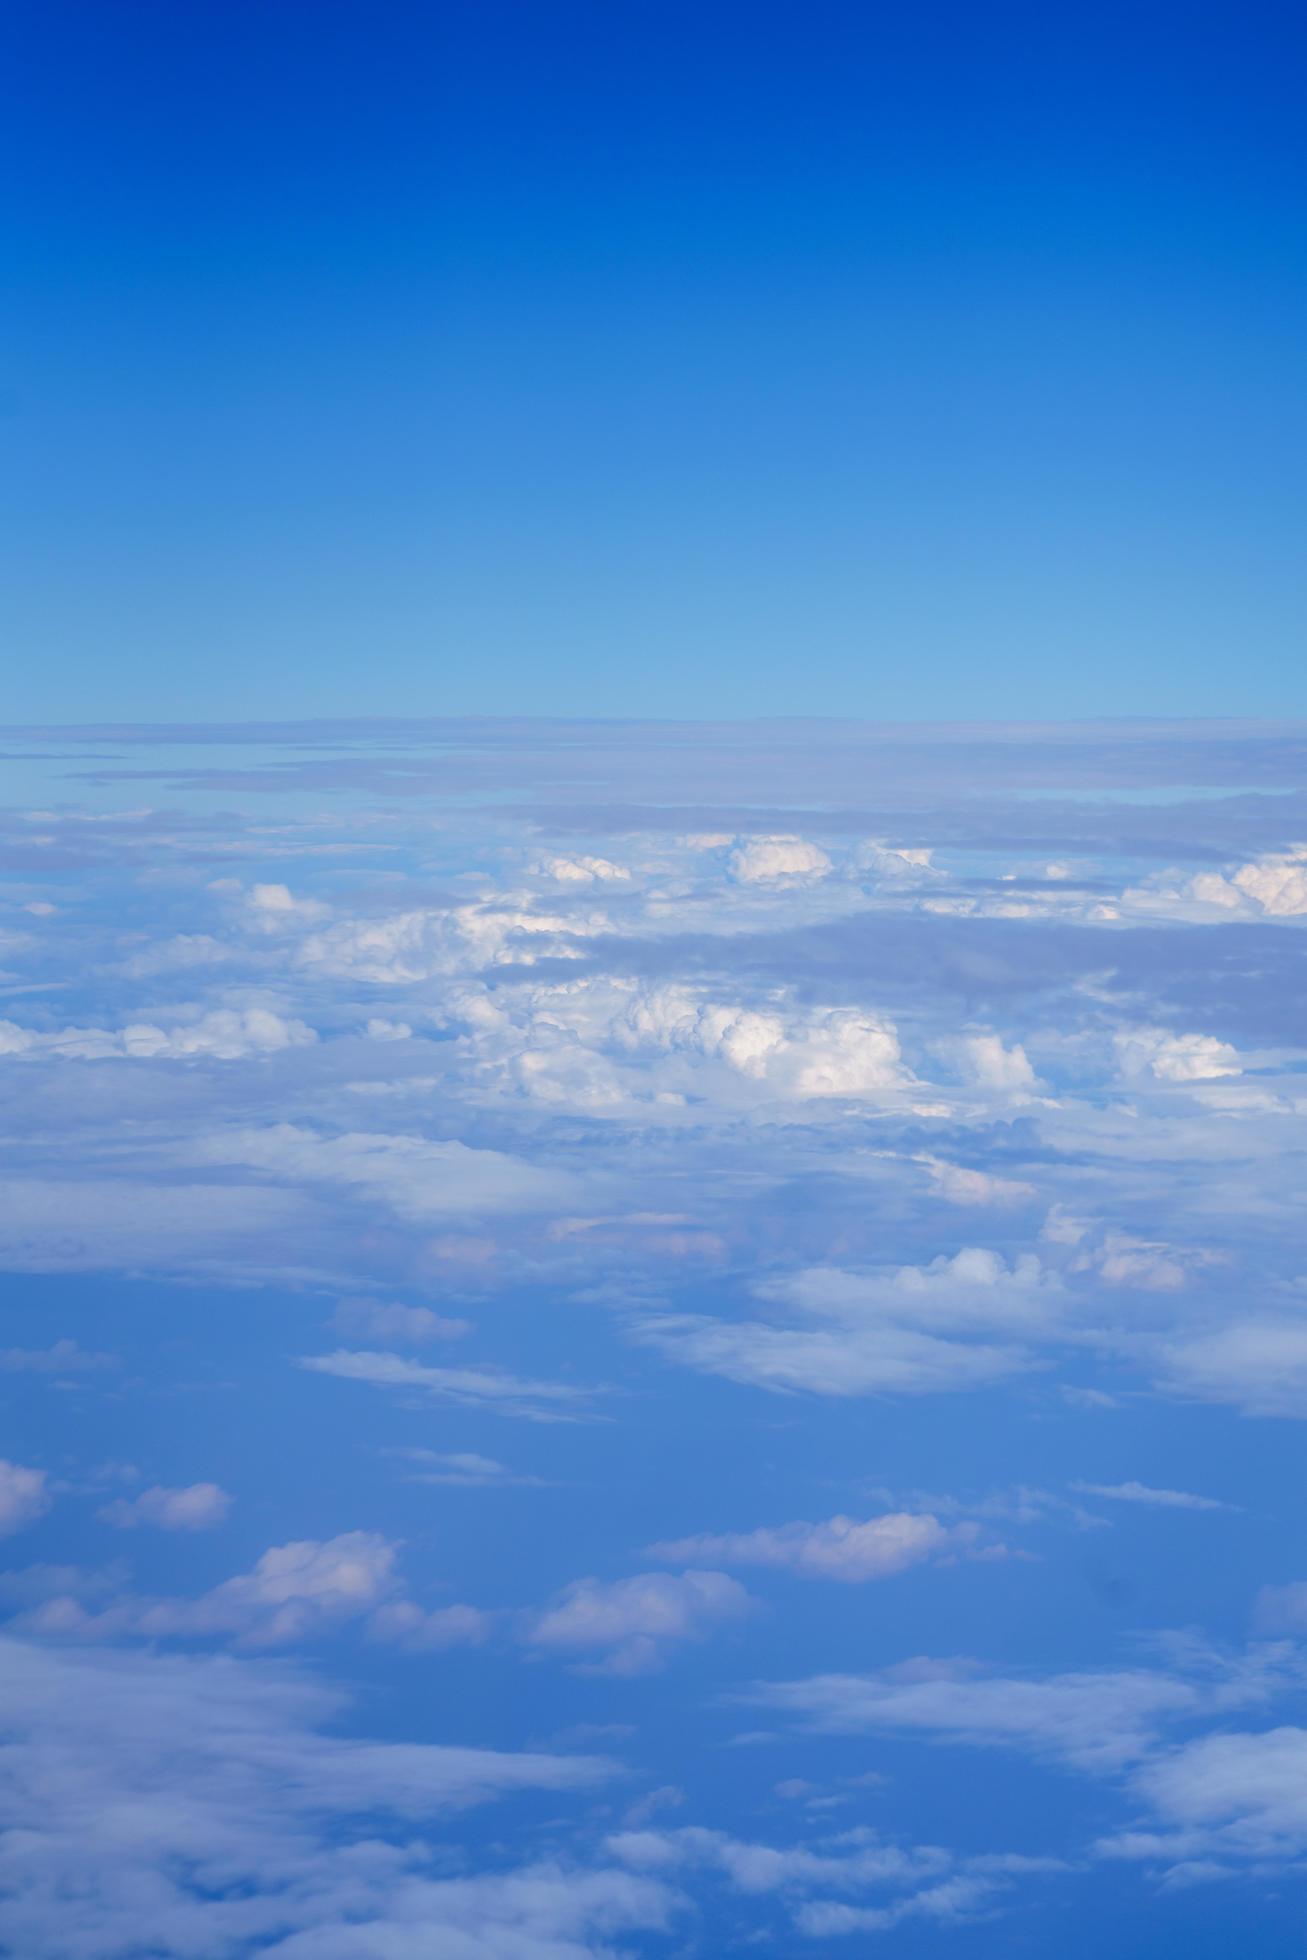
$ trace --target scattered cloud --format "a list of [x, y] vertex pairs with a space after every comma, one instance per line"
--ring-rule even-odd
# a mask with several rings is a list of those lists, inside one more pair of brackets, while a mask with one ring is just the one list
[[103, 1507], [99, 1515], [107, 1522], [120, 1529], [133, 1529], [141, 1525], [151, 1525], [165, 1530], [194, 1532], [210, 1529], [225, 1522], [232, 1502], [230, 1495], [213, 1482], [203, 1482], [183, 1487], [152, 1486], [131, 1499], [118, 1499]]
[[530, 1620], [524, 1637], [530, 1647], [582, 1662], [595, 1671], [618, 1674], [641, 1674], [662, 1666], [677, 1643], [702, 1639], [719, 1627], [742, 1619], [751, 1608], [748, 1593], [734, 1580], [722, 1572], [689, 1570], [679, 1574], [652, 1572], [611, 1582], [588, 1577], [571, 1583], [553, 1604]]

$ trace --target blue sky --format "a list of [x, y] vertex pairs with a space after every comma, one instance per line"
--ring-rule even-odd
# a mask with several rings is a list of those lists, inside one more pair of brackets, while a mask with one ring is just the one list
[[1307, 1566], [1300, 1525], [1307, 1362], [1305, 931], [1303, 25], [1288, 9], [607, 5], [54, 4], [7, 22], [0, 578], [0, 1949], [36, 1960], [711, 1960], [738, 1952], [972, 1960], [1299, 1956], [1307, 1849]]
[[7, 642], [9, 719], [298, 717], [305, 714], [840, 715], [897, 718], [1301, 713], [1303, 479], [1302, 23], [1289, 8], [976, 8], [475, 6], [176, 7], [25, 6], [11, 20], [6, 171]]
[[1304, 1314], [1302, 940], [1307, 894], [1302, 727], [1253, 721], [873, 728], [859, 724], [501, 720], [232, 728], [85, 727], [6, 737], [9, 799], [0, 822], [0, 1408], [0, 1694], [8, 1762], [0, 1867], [14, 1949], [32, 1960], [160, 1955], [587, 1960], [761, 1951], [946, 1956], [1297, 1953], [1307, 1838], [1307, 1584], [1299, 1523], [1307, 1338]]

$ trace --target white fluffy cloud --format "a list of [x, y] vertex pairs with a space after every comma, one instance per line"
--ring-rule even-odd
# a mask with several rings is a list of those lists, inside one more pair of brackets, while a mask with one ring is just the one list
[[598, 883], [628, 881], [631, 875], [628, 869], [600, 856], [583, 854], [574, 856], [554, 856], [543, 859], [535, 868], [537, 874], [560, 884], [591, 885]]
[[1021, 1044], [1005, 1047], [1000, 1037], [991, 1032], [959, 1037], [945, 1045], [956, 1061], [965, 1079], [979, 1088], [1018, 1096], [1033, 1092], [1038, 1086], [1037, 1077]]
[[526, 1635], [529, 1646], [590, 1663], [605, 1672], [630, 1674], [646, 1672], [663, 1664], [669, 1649], [680, 1642], [701, 1639], [724, 1624], [743, 1618], [750, 1608], [749, 1596], [738, 1583], [722, 1572], [690, 1570], [678, 1575], [656, 1571], [609, 1583], [588, 1577], [571, 1583], [554, 1604], [530, 1620]]
[[232, 1501], [229, 1494], [213, 1482], [203, 1482], [183, 1487], [152, 1486], [132, 1499], [119, 1499], [102, 1508], [100, 1515], [104, 1520], [121, 1529], [132, 1529], [141, 1525], [149, 1525], [171, 1531], [198, 1531], [213, 1528], [225, 1521]]
[[707, 1534], [650, 1546], [650, 1555], [667, 1561], [773, 1567], [809, 1577], [856, 1583], [893, 1576], [913, 1566], [973, 1548], [979, 1533], [974, 1525], [945, 1526], [929, 1514], [889, 1513], [863, 1520], [838, 1515], [819, 1523], [799, 1522], [741, 1533]]
[[1237, 1050], [1213, 1037], [1194, 1033], [1176, 1034], [1157, 1028], [1136, 1028], [1117, 1032], [1113, 1038], [1120, 1066], [1126, 1074], [1136, 1076], [1148, 1073], [1162, 1082], [1185, 1083], [1240, 1075], [1242, 1067]]
[[569, 916], [537, 909], [528, 895], [517, 900], [497, 899], [444, 908], [422, 907], [373, 918], [342, 919], [301, 940], [296, 958], [304, 968], [326, 976], [390, 987], [411, 986], [432, 979], [467, 974], [506, 963], [529, 965], [541, 956], [566, 957], [573, 951], [570, 941], [605, 930], [609, 922], [601, 916]]
[[788, 835], [770, 835], [744, 839], [731, 854], [729, 861], [730, 871], [737, 882], [747, 884], [814, 883], [828, 876], [832, 868], [830, 859], [819, 847], [796, 836]]
[[499, 1089], [600, 1115], [628, 1114], [639, 1105], [718, 1106], [728, 1111], [774, 1099], [894, 1101], [912, 1080], [904, 1069], [896, 1030], [885, 1018], [864, 1009], [798, 1004], [782, 993], [753, 1004], [722, 999], [709, 989], [678, 983], [651, 986], [613, 977], [588, 978], [548, 986], [461, 994], [457, 1006], [476, 1076]]
[[89, 1027], [69, 1027], [54, 1033], [43, 1033], [0, 1020], [0, 1056], [34, 1059], [56, 1057], [83, 1059], [127, 1058], [177, 1060], [194, 1059], [241, 1060], [315, 1042], [317, 1033], [303, 1021], [288, 1018], [263, 1007], [240, 1009], [214, 1008], [196, 1019], [163, 1026], [145, 1022], [133, 1023], [115, 1031]]
[[1222, 872], [1202, 872], [1186, 880], [1178, 880], [1174, 872], [1160, 874], [1146, 884], [1125, 891], [1122, 903], [1127, 912], [1187, 917], [1199, 920], [1216, 917], [1291, 919], [1307, 915], [1307, 844], [1298, 843], [1280, 852], [1270, 852], [1238, 865], [1227, 865]]
[[364, 1617], [401, 1590], [395, 1566], [398, 1546], [376, 1533], [354, 1531], [326, 1541], [298, 1541], [269, 1548], [248, 1573], [239, 1574], [194, 1599], [123, 1597], [89, 1613], [76, 1597], [55, 1597], [26, 1618], [23, 1626], [45, 1635], [93, 1640], [133, 1637], [158, 1638], [230, 1638], [245, 1647], [281, 1647], [303, 1640], [339, 1622]]

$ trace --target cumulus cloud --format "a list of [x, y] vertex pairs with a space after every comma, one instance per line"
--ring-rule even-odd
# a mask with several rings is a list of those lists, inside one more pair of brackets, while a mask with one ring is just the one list
[[461, 992], [456, 1011], [477, 1080], [496, 1090], [600, 1116], [621, 1116], [648, 1105], [722, 1109], [727, 1114], [776, 1099], [815, 1100], [829, 1097], [893, 1103], [911, 1079], [903, 1067], [896, 1030], [884, 1017], [865, 1009], [798, 1003], [781, 990], [752, 1001], [722, 999], [716, 989], [677, 982], [653, 986], [617, 976], [591, 976], [547, 985]]
[[690, 1570], [678, 1575], [657, 1571], [611, 1582], [585, 1577], [566, 1587], [555, 1603], [529, 1621], [525, 1638], [534, 1648], [587, 1662], [599, 1671], [621, 1674], [642, 1674], [663, 1665], [669, 1650], [680, 1642], [702, 1639], [722, 1625], [741, 1619], [750, 1609], [749, 1595], [738, 1583], [722, 1572]]
[[76, 1598], [52, 1598], [23, 1622], [27, 1629], [48, 1636], [95, 1640], [125, 1637], [166, 1638], [230, 1638], [247, 1647], [279, 1647], [299, 1642], [340, 1622], [365, 1616], [400, 1590], [395, 1565], [398, 1546], [376, 1533], [354, 1531], [326, 1541], [296, 1541], [268, 1549], [249, 1572], [232, 1578], [194, 1599], [123, 1597], [89, 1614]]
[[887, 1513], [861, 1521], [840, 1514], [820, 1523], [799, 1522], [741, 1533], [705, 1534], [650, 1546], [650, 1555], [667, 1561], [768, 1566], [811, 1577], [857, 1583], [894, 1576], [913, 1566], [974, 1548], [980, 1532], [972, 1523], [948, 1527], [929, 1514]]
[[980, 1088], [1019, 1096], [1033, 1092], [1038, 1086], [1037, 1077], [1021, 1044], [1005, 1047], [1000, 1037], [992, 1032], [958, 1037], [945, 1045], [966, 1080]]
[[164, 1530], [194, 1532], [213, 1528], [225, 1521], [232, 1501], [230, 1495], [215, 1483], [203, 1482], [183, 1487], [152, 1486], [132, 1499], [118, 1499], [102, 1508], [99, 1515], [107, 1522], [121, 1529], [133, 1529], [141, 1525], [155, 1526]]
[[544, 858], [534, 867], [538, 875], [562, 884], [592, 885], [596, 883], [627, 881], [631, 875], [628, 869], [600, 856], [592, 855], [577, 855], [572, 857], [556, 856]]
[[1158, 1080], [1170, 1083], [1186, 1083], [1240, 1075], [1242, 1067], [1237, 1051], [1233, 1047], [1210, 1036], [1193, 1033], [1177, 1034], [1156, 1028], [1136, 1028], [1119, 1031], [1113, 1037], [1120, 1066], [1126, 1074], [1135, 1076], [1150, 1074]]
[[499, 898], [450, 907], [421, 907], [378, 917], [344, 918], [302, 939], [296, 958], [305, 969], [336, 978], [390, 987], [411, 986], [427, 980], [470, 973], [504, 964], [529, 965], [542, 957], [560, 958], [574, 955], [573, 941], [592, 936], [608, 927], [603, 915], [566, 915], [537, 909], [528, 895], [515, 901]]
[[70, 1027], [49, 1034], [25, 1028], [9, 1021], [0, 1021], [0, 1056], [28, 1059], [55, 1057], [93, 1060], [120, 1057], [150, 1060], [217, 1059], [231, 1062], [315, 1042], [317, 1033], [302, 1020], [288, 1019], [264, 1007], [242, 1009], [214, 1008], [196, 1019], [164, 1027], [145, 1022], [132, 1023], [117, 1031], [88, 1027]]
[[731, 875], [741, 884], [813, 883], [825, 878], [832, 869], [831, 860], [820, 848], [796, 836], [788, 835], [756, 836], [743, 840], [731, 854], [729, 861]]
[[1174, 871], [1155, 874], [1146, 884], [1126, 890], [1122, 903], [1128, 912], [1186, 917], [1195, 919], [1240, 918], [1294, 919], [1307, 914], [1307, 844], [1297, 843], [1282, 851], [1267, 852], [1241, 864], [1227, 864], [1222, 871], [1205, 871], [1183, 880]]

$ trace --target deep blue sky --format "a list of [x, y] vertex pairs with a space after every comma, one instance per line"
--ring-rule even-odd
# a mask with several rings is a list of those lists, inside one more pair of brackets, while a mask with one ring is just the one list
[[348, 713], [849, 714], [890, 717], [1301, 712], [1304, 512], [1302, 18], [1290, 7], [724, 5], [68, 4], [49, 0], [8, 10], [5, 202], [6, 640], [13, 650], [7, 719]]

